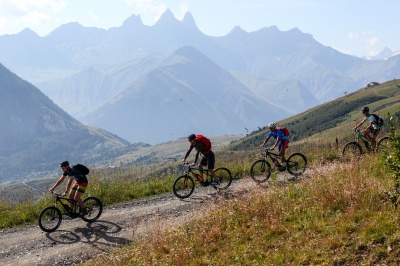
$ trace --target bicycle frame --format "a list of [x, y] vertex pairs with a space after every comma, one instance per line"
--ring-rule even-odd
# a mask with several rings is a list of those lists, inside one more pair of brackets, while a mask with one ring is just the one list
[[273, 163], [274, 161], [275, 160], [281, 159], [281, 156], [279, 154], [271, 152], [269, 148], [261, 148], [261, 151], [263, 155], [262, 155], [264, 160], [267, 160], [269, 157]]
[[368, 151], [371, 151], [372, 149], [371, 140], [367, 137], [359, 130], [358, 129], [354, 131], [355, 136], [355, 140], [358, 144], [360, 141], [360, 139]]
[[200, 182], [204, 181], [204, 177], [203, 175], [203, 180], [200, 180], [199, 177], [201, 175], [195, 175], [197, 174], [193, 171], [200, 171], [198, 172], [202, 173], [211, 178], [211, 182], [213, 180], [213, 176], [209, 174], [209, 170], [207, 169], [202, 169], [197, 167], [193, 167], [189, 164], [187, 164], [183, 165], [188, 167], [188, 169], [185, 174], [187, 175], [191, 175], [199, 182]]
[[[54, 197], [55, 196], [53, 204], [53, 206], [57, 208], [57, 203], [60, 203], [66, 215], [72, 217], [70, 218], [75, 218], [72, 216], [75, 216], [80, 213], [79, 212], [78, 210], [79, 206], [75, 200], [66, 197], [62, 197], [61, 194], [58, 194], [53, 192]], [[69, 204], [63, 202], [63, 201], [67, 201], [68, 203], [72, 203], [73, 205], [72, 209], [71, 208], [69, 205]], [[72, 211], [70, 214], [71, 209]]]

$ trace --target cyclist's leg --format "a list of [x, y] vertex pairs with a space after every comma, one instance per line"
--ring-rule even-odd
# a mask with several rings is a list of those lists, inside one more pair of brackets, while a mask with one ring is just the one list
[[362, 131], [363, 135], [369, 140], [371, 141], [371, 137], [370, 133], [371, 135], [371, 130], [368, 128], [366, 128], [366, 129]]
[[207, 158], [205, 157], [204, 156], [201, 160], [199, 165], [197, 166], [201, 169], [200, 174], [201, 177], [203, 181], [208, 181], [208, 177], [206, 175], [206, 180], [204, 180], [203, 173], [202, 168], [203, 170], [203, 167], [207, 166]]
[[371, 140], [371, 145], [374, 152], [376, 149], [376, 139], [380, 131], [380, 129], [374, 129], [370, 132], [372, 133]]
[[74, 184], [71, 190], [70, 196], [70, 198], [72, 194], [73, 199], [77, 202], [81, 209], [82, 211], [85, 207], [85, 206], [81, 198], [81, 195], [85, 192], [87, 185], [87, 183], [74, 183]]
[[217, 178], [215, 174], [214, 167], [215, 169], [215, 155], [211, 150], [207, 156], [208, 166], [208, 170], [212, 176], [214, 181], [218, 180], [217, 179]]
[[287, 140], [283, 140], [281, 141], [280, 142], [278, 147], [279, 151], [279, 154], [281, 158], [282, 165], [285, 166], [286, 166], [285, 150], [287, 149], [289, 141]]

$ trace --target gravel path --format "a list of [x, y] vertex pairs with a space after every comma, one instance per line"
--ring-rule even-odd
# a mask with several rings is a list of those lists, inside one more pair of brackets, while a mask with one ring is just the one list
[[[216, 207], [232, 199], [243, 197], [251, 191], [268, 189], [268, 185], [257, 185], [250, 177], [232, 183], [231, 187], [227, 190], [218, 192], [212, 188], [196, 189], [193, 195], [185, 200], [179, 200], [171, 193], [138, 201], [106, 207], [100, 219], [93, 223], [87, 223], [80, 219], [70, 219], [64, 216], [62, 223], [57, 231], [50, 233], [45, 233], [37, 226], [6, 230], [0, 231], [0, 265], [69, 265], [86, 261], [92, 257], [105, 253], [134, 241], [136, 237], [142, 236], [155, 230], [164, 230], [168, 228], [174, 228], [180, 224], [189, 222], [206, 211]], [[287, 180], [287, 175], [280, 174], [280, 180]]]

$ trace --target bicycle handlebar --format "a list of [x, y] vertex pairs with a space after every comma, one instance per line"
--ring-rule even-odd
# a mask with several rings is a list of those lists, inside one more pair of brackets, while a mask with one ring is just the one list
[[56, 195], [54, 196], [62, 197], [62, 194], [54, 192], [55, 191], [51, 191], [51, 194]]

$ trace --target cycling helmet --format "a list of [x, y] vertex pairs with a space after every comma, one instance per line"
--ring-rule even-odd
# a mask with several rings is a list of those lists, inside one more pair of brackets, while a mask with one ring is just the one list
[[67, 161], [62, 161], [59, 165], [60, 167], [64, 167], [69, 166], [69, 162]]
[[268, 124], [268, 128], [275, 128], [276, 127], [276, 123], [274, 122], [272, 122]]
[[191, 141], [195, 139], [196, 137], [196, 135], [194, 134], [190, 134], [188, 137], [188, 141]]
[[368, 108], [367, 106], [363, 108], [362, 111], [363, 113], [368, 112], [369, 112], [369, 106]]

